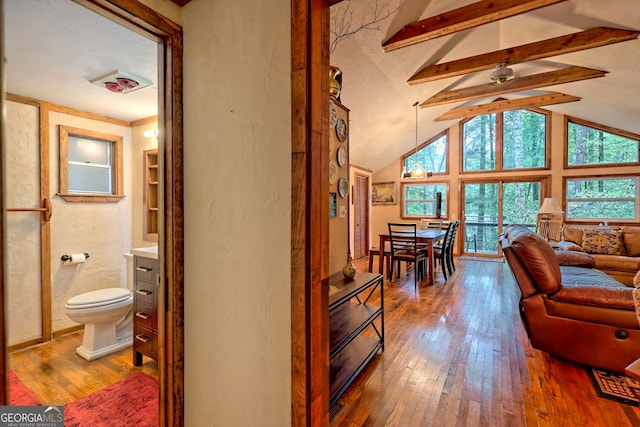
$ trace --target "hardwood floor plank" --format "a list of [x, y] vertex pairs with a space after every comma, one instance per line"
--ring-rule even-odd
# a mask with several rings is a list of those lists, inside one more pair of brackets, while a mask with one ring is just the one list
[[45, 405], [65, 405], [112, 384], [138, 370], [158, 379], [157, 362], [145, 358], [143, 366], [135, 367], [132, 363], [132, 351], [130, 347], [90, 362], [77, 355], [74, 350], [82, 343], [82, 331], [59, 337], [52, 341], [9, 353], [9, 366], [26, 386], [31, 389]]
[[[584, 367], [551, 356], [531, 348], [518, 312], [519, 292], [505, 263], [470, 260], [456, 260], [457, 271], [446, 282], [437, 268], [435, 286], [427, 287], [423, 283], [414, 291], [412, 269], [391, 281], [385, 280], [385, 347], [338, 401], [346, 406], [332, 423], [332, 427], [377, 426], [506, 426], [639, 426], [640, 408], [596, 397]], [[359, 271], [368, 268], [367, 259], [354, 262]]]

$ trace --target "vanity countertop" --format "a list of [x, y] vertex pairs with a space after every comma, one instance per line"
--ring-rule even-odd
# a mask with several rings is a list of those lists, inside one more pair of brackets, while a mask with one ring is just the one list
[[158, 249], [159, 248], [156, 246], [151, 247], [132, 248], [131, 253], [136, 256], [140, 256], [148, 258], [157, 259], [158, 259]]

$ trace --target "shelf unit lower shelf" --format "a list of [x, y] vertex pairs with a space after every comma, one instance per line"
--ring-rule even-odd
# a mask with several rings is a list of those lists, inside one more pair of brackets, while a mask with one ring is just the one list
[[[329, 315], [330, 375], [330, 405], [334, 404], [376, 354], [384, 348], [383, 280], [381, 275], [363, 272], [359, 272], [353, 280], [344, 279], [341, 273], [334, 275], [330, 277]], [[379, 292], [379, 305], [368, 304], [369, 300], [375, 292]]]

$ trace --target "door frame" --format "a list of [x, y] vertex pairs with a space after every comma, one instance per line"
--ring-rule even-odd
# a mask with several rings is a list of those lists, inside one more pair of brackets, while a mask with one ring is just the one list
[[[162, 326], [159, 331], [160, 344], [159, 377], [160, 412], [159, 426], [184, 426], [184, 368], [183, 364], [184, 348], [183, 320], [184, 254], [183, 188], [182, 184], [183, 168], [182, 148], [183, 144], [182, 85], [182, 28], [137, 0], [73, 0], [105, 17], [157, 42], [159, 47], [159, 112], [158, 116], [160, 169], [163, 173], [159, 187], [159, 207], [163, 213], [159, 226], [159, 265], [161, 280], [164, 290], [159, 296], [162, 309], [159, 314]], [[0, 390], [0, 404], [8, 405], [8, 361], [5, 314], [5, 249], [3, 244], [0, 248], [0, 342], [4, 349], [0, 358], [0, 376], [2, 383]], [[0, 91], [5, 93], [3, 64], [0, 64]], [[0, 240], [5, 243], [4, 222], [0, 226]], [[2, 161], [0, 161], [0, 189], [5, 185], [2, 175]], [[5, 142], [3, 127], [0, 132], [0, 148]], [[3, 35], [0, 31], [0, 57], [2, 57]], [[4, 213], [4, 202], [0, 199], [0, 207]], [[3, 8], [0, 0], [0, 21]], [[4, 95], [1, 101], [4, 111]]]
[[[536, 182], [540, 182], [540, 202], [546, 197], [550, 197], [551, 187], [551, 177], [548, 175], [530, 175], [526, 176], [518, 176], [503, 178], [496, 177], [460, 179], [459, 184], [459, 201], [461, 224], [462, 225], [460, 235], [466, 236], [466, 228], [464, 220], [466, 216], [465, 203], [466, 197], [465, 184], [498, 184], [498, 204], [497, 223], [498, 235], [504, 227], [503, 220], [503, 186], [505, 183]], [[479, 257], [494, 258], [498, 258], [502, 257], [502, 251], [499, 244], [495, 254], [472, 252], [466, 252], [465, 247], [465, 237], [458, 240], [459, 255], [471, 255]]]

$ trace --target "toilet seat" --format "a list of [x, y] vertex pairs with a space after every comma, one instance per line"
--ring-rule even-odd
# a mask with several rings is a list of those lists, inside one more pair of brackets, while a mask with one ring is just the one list
[[131, 291], [124, 288], [107, 288], [88, 292], [70, 298], [67, 302], [65, 308], [71, 310], [75, 310], [91, 308], [120, 303], [131, 298]]

